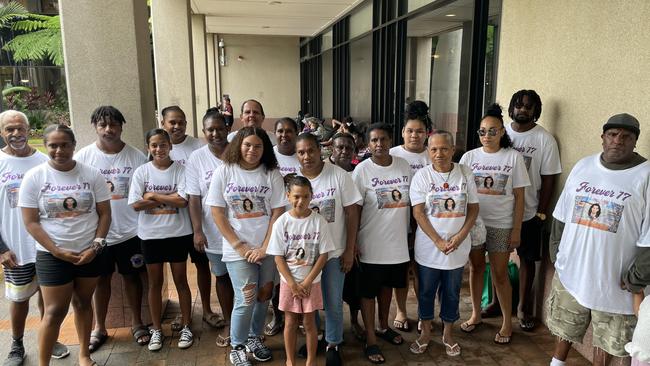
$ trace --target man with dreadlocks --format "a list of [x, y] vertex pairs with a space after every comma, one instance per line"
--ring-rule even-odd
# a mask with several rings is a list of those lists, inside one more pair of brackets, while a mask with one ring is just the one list
[[534, 298], [532, 291], [535, 273], [535, 262], [541, 260], [541, 229], [544, 224], [555, 186], [555, 177], [562, 172], [558, 148], [555, 138], [541, 126], [537, 124], [542, 111], [542, 103], [539, 95], [533, 90], [518, 90], [512, 97], [509, 105], [508, 112], [513, 122], [505, 125], [508, 134], [511, 138], [515, 149], [521, 152], [526, 164], [531, 184], [525, 190], [525, 208], [522, 226], [521, 239], [521, 244], [517, 251], [520, 258], [519, 304], [517, 310], [520, 326], [524, 331], [531, 331], [535, 325], [533, 318]]
[[126, 299], [131, 310], [132, 333], [135, 341], [141, 345], [149, 343], [149, 330], [142, 321], [141, 312], [143, 293], [143, 284], [147, 283], [147, 274], [140, 246], [140, 239], [137, 235], [137, 222], [138, 214], [127, 203], [131, 178], [135, 170], [147, 161], [145, 155], [140, 151], [122, 141], [121, 136], [125, 119], [121, 112], [113, 106], [100, 106], [93, 112], [90, 121], [97, 134], [97, 140], [77, 152], [74, 159], [87, 165], [97, 168], [104, 177], [109, 188], [112, 219], [107, 238], [106, 259], [101, 272], [94, 295], [94, 329], [91, 334], [89, 346], [90, 353], [96, 351], [107, 339], [106, 319], [111, 292], [111, 277], [116, 268], [124, 280]]

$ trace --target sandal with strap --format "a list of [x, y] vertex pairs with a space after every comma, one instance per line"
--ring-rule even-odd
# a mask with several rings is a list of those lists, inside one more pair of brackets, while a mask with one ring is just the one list
[[[367, 345], [364, 349], [364, 354], [368, 361], [369, 361], [374, 364], [381, 364], [385, 363], [385, 359], [380, 349], [379, 349], [378, 345], [374, 344], [376, 345]], [[371, 358], [374, 356], [380, 356], [376, 358]]]
[[375, 330], [375, 332], [376, 336], [394, 345], [400, 345], [403, 343], [403, 339], [400, 334], [399, 334], [390, 328], [388, 328], [384, 330]]
[[92, 353], [96, 351], [106, 342], [108, 338], [108, 334], [99, 332], [93, 331], [90, 336], [89, 345], [88, 344], [89, 352]]
[[443, 335], [442, 340], [442, 342], [445, 347], [446, 354], [451, 357], [455, 357], [460, 355], [461, 353], [461, 349], [458, 343], [451, 345], [447, 343], [446, 342]]
[[140, 325], [136, 327], [131, 329], [132, 335], [135, 341], [138, 345], [143, 346], [149, 343], [150, 337], [150, 332], [148, 327], [144, 325]]
[[221, 335], [218, 335], [215, 343], [217, 347], [224, 348], [229, 347], [230, 345], [230, 340], [231, 342], [230, 336], [227, 336], [225, 337]]
[[501, 332], [497, 332], [494, 339], [494, 343], [501, 345], [506, 345], [510, 343], [511, 341], [512, 335], [508, 336], [505, 336], [500, 333]]
[[466, 333], [471, 333], [477, 328], [482, 325], [483, 325], [483, 322], [482, 321], [477, 323], [471, 323], [468, 321], [463, 323], [460, 326], [461, 331], [465, 332]]
[[218, 329], [225, 327], [226, 323], [225, 319], [220, 315], [215, 313], [214, 313], [203, 317], [202, 320], [213, 328]]
[[419, 339], [410, 345], [409, 350], [414, 354], [422, 354], [426, 352], [429, 345], [429, 342], [422, 344], [420, 344]]
[[523, 331], [529, 332], [533, 331], [536, 325], [535, 321], [533, 319], [529, 318], [521, 318], [523, 319], [519, 319], [519, 323], [520, 327]]
[[410, 324], [408, 318], [407, 319], [401, 320], [395, 319], [393, 322], [393, 326], [398, 330], [405, 332], [409, 332], [412, 330], [410, 326]]

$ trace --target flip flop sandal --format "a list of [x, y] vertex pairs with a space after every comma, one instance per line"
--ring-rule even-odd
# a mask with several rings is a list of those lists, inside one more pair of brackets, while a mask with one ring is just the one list
[[445, 342], [444, 335], [442, 338], [442, 342], [445, 347], [446, 354], [451, 357], [455, 357], [460, 355], [461, 353], [461, 349], [458, 343], [451, 345]]
[[395, 319], [393, 323], [395, 329], [405, 332], [409, 332], [412, 330], [410, 326], [408, 318], [404, 320], [401, 320]]
[[394, 345], [400, 345], [403, 343], [403, 339], [400, 334], [399, 334], [390, 328], [387, 328], [387, 329], [383, 331], [377, 330], [375, 332], [376, 336]]
[[171, 323], [171, 330], [174, 331], [180, 331], [182, 328], [182, 317], [179, 313]]
[[530, 332], [534, 329], [536, 325], [534, 320], [529, 318], [530, 319], [520, 319], [519, 322], [520, 327], [523, 331]]
[[463, 323], [460, 326], [461, 331], [465, 332], [466, 333], [471, 333], [477, 328], [482, 325], [483, 325], [483, 322], [474, 323], [472, 324], [468, 321]]
[[[368, 361], [369, 361], [374, 364], [381, 364], [385, 363], [385, 358], [382, 353], [378, 346], [376, 344], [374, 345], [366, 346], [364, 349], [364, 354]], [[373, 356], [379, 356], [382, 358], [378, 359], [374, 359], [370, 358]]]
[[222, 335], [218, 335], [215, 343], [217, 347], [225, 348], [230, 346], [230, 336], [223, 337]]
[[225, 327], [226, 323], [225, 319], [221, 316], [218, 314], [211, 314], [206, 317], [205, 316], [201, 319], [213, 328], [218, 329]]
[[418, 339], [415, 342], [410, 345], [409, 349], [411, 353], [416, 354], [422, 354], [426, 352], [428, 347], [429, 343], [420, 344]]
[[508, 336], [501, 335], [500, 332], [497, 332], [494, 339], [494, 343], [501, 345], [506, 345], [510, 343], [511, 341], [512, 335]]
[[[150, 333], [149, 328], [143, 325], [131, 329], [132, 334], [135, 341], [138, 345], [143, 346], [149, 343], [150, 335]], [[142, 339], [146, 337], [146, 340]]]
[[284, 321], [278, 321], [274, 319], [266, 325], [264, 330], [264, 334], [268, 336], [273, 336], [281, 332], [284, 326]]
[[89, 344], [88, 349], [89, 347], [89, 352], [92, 353], [96, 351], [105, 343], [108, 338], [108, 334], [97, 332], [92, 332], [90, 337]]

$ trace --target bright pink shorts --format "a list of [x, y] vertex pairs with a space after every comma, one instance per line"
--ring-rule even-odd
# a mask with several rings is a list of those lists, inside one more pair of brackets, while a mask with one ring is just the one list
[[281, 280], [280, 283], [279, 310], [300, 314], [309, 313], [323, 309], [323, 304], [321, 287], [320, 282], [312, 284], [309, 297], [303, 298], [294, 297], [288, 284]]

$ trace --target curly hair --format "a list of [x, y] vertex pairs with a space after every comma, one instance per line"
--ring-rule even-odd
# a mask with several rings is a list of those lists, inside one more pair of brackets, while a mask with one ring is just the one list
[[273, 151], [273, 146], [266, 131], [260, 128], [252, 127], [245, 127], [240, 129], [229, 144], [224, 153], [223, 157], [223, 161], [228, 164], [240, 164], [242, 159], [241, 148], [243, 141], [246, 137], [254, 135], [261, 139], [263, 146], [263, 152], [260, 162], [265, 168], [267, 172], [277, 168], [278, 166], [277, 160]]
[[527, 96], [534, 109], [533, 116], [533, 121], [537, 121], [541, 115], [542, 109], [542, 104], [540, 96], [536, 92], [535, 90], [527, 90], [523, 89], [518, 91], [512, 96], [508, 109], [508, 113], [510, 117], [514, 119], [513, 117], [514, 109], [517, 104], [523, 104], [523, 97]]
[[[501, 122], [502, 128], [504, 125], [502, 110], [502, 108], [499, 104], [495, 103], [488, 107], [485, 114], [481, 120], [482, 120], [488, 117], [492, 117], [497, 119]], [[508, 134], [504, 130], [504, 133], [499, 142], [499, 146], [502, 148], [509, 148], [513, 147], [512, 141]]]

